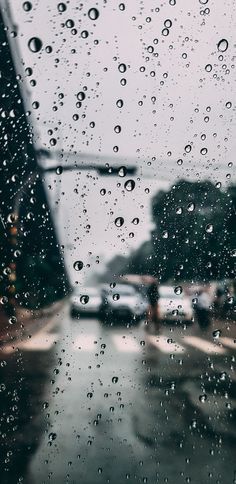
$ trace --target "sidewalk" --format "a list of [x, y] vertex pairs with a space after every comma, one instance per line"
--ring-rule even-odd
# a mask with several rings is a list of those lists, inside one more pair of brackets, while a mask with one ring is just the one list
[[[54, 303], [51, 305], [39, 310], [30, 310], [23, 308], [16, 308], [16, 322], [13, 324], [10, 323], [8, 318], [6, 314], [1, 311], [0, 316], [0, 347], [3, 347], [12, 343], [16, 344], [18, 340], [26, 339], [28, 337], [34, 335], [43, 329], [47, 325], [53, 321], [55, 316], [59, 313], [66, 304], [68, 300], [68, 296], [62, 300]], [[55, 318], [55, 325], [58, 319]]]

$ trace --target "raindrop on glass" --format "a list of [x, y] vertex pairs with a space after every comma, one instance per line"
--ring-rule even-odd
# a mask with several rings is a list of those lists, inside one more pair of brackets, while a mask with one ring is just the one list
[[57, 175], [61, 175], [63, 173], [63, 169], [62, 166], [58, 166], [56, 169], [56, 173]]
[[88, 13], [88, 17], [92, 20], [97, 20], [99, 16], [99, 12], [97, 8], [92, 8], [90, 9], [89, 9]]
[[205, 67], [206, 72], [211, 72], [212, 68], [212, 65], [211, 64], [207, 64]]
[[77, 261], [73, 264], [73, 268], [77, 271], [78, 271], [82, 270], [84, 265], [82, 261], [79, 260]]
[[26, 2], [23, 3], [23, 9], [27, 12], [29, 12], [32, 8], [32, 6], [31, 2], [26, 1]]
[[121, 227], [124, 223], [124, 218], [122, 217], [117, 217], [115, 220], [115, 224], [117, 227]]
[[206, 229], [205, 229], [207, 233], [212, 233], [213, 231], [213, 225], [211, 224], [207, 224], [206, 227]]
[[131, 191], [135, 188], [135, 184], [134, 180], [130, 179], [126, 181], [124, 185], [124, 186], [127, 191]]
[[185, 152], [187, 153], [191, 152], [192, 147], [191, 146], [190, 144], [189, 144], [185, 146]]
[[195, 207], [195, 204], [192, 202], [188, 204], [187, 210], [190, 212], [194, 211]]
[[31, 52], [36, 53], [40, 51], [42, 47], [42, 42], [40, 38], [37, 37], [33, 37], [29, 40], [28, 45], [28, 46], [31, 51]]
[[127, 68], [125, 64], [124, 63], [120, 63], [122, 64], [119, 64], [118, 69], [121, 73], [124, 73], [125, 72]]
[[121, 166], [119, 170], [118, 174], [120, 177], [124, 177], [126, 176], [127, 170], [125, 166]]
[[122, 99], [118, 99], [116, 102], [116, 106], [119, 108], [122, 108], [123, 106], [123, 100]]
[[80, 298], [80, 300], [81, 304], [86, 305], [89, 301], [89, 296], [87, 295], [82, 295]]
[[177, 286], [177, 288], [176, 286], [174, 290], [175, 294], [180, 295], [182, 292], [182, 287], [181, 286]]
[[62, 12], [66, 11], [67, 7], [65, 3], [59, 3], [57, 6], [58, 11], [61, 12]]
[[217, 45], [218, 51], [223, 52], [225, 52], [228, 48], [228, 41], [225, 39], [221, 39], [218, 43]]

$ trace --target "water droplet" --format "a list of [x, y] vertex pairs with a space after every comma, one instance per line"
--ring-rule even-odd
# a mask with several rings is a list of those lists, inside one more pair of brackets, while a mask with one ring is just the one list
[[51, 442], [55, 440], [57, 438], [57, 434], [53, 432], [51, 432], [48, 437], [49, 437], [49, 441], [51, 441]]
[[112, 379], [112, 383], [116, 384], [118, 381], [118, 377], [116, 376], [115, 375]]
[[45, 48], [46, 53], [49, 53], [47, 54], [52, 53], [53, 50], [51, 46], [49, 45], [48, 44]]
[[82, 91], [80, 92], [78, 92], [77, 97], [77, 98], [79, 101], [83, 101], [85, 98], [86, 97], [84, 92]]
[[67, 28], [71, 28], [71, 30], [74, 26], [75, 25], [73, 20], [71, 19], [67, 19], [65, 23], [65, 24]]
[[32, 9], [32, 5], [31, 2], [27, 1], [23, 3], [23, 9], [27, 12], [28, 12]]
[[126, 10], [125, 9], [125, 4], [124, 3], [120, 3], [119, 5], [119, 9], [122, 11]]
[[177, 163], [180, 167], [183, 163], [183, 160], [182, 159], [178, 159], [177, 162]]
[[92, 20], [97, 20], [99, 16], [99, 12], [97, 8], [92, 8], [90, 9], [89, 9], [88, 13], [88, 17]]
[[124, 223], [124, 218], [122, 217], [117, 217], [115, 220], [115, 224], [117, 227], [121, 227]]
[[187, 210], [190, 212], [194, 211], [195, 207], [195, 203], [191, 202], [190, 202], [187, 207]]
[[213, 338], [219, 338], [221, 336], [222, 332], [220, 329], [217, 329], [213, 331], [212, 334]]
[[225, 381], [227, 376], [227, 373], [226, 372], [222, 372], [220, 375], [220, 379], [221, 381]]
[[100, 193], [103, 197], [106, 193], [106, 188], [105, 190], [104, 188], [100, 190]]
[[91, 399], [93, 397], [93, 393], [92, 392], [88, 392], [87, 394], [87, 398]]
[[82, 295], [80, 298], [80, 300], [81, 304], [86, 305], [89, 301], [89, 296], [87, 295]]
[[127, 191], [131, 191], [135, 188], [135, 184], [134, 180], [130, 179], [126, 181], [124, 185], [124, 186]]
[[121, 131], [121, 126], [120, 125], [116, 125], [114, 128], [115, 133], [119, 134]]
[[122, 99], [118, 99], [116, 102], [116, 106], [119, 108], [122, 108], [124, 103], [123, 104], [123, 100]]
[[166, 19], [164, 22], [164, 26], [169, 29], [172, 25], [172, 21], [170, 19]]
[[132, 222], [134, 225], [138, 225], [139, 223], [139, 218], [137, 217], [133, 219]]
[[59, 3], [57, 6], [58, 11], [61, 12], [62, 12], [66, 11], [67, 7], [65, 3]]
[[212, 233], [213, 231], [213, 225], [211, 224], [207, 224], [206, 227], [206, 229], [205, 229], [207, 233]]
[[230, 109], [232, 107], [232, 103], [229, 101], [228, 101], [225, 106], [226, 106], [227, 109]]
[[141, 346], [145, 346], [145, 341], [143, 340], [141, 340], [140, 343]]
[[162, 35], [164, 36], [168, 36], [169, 34], [169, 29], [168, 28], [164, 28], [162, 31]]
[[207, 148], [206, 149], [205, 147], [201, 149], [200, 152], [202, 155], [206, 155], [208, 151]]
[[236, 249], [233, 249], [230, 254], [232, 258], [233, 257], [236, 257]]
[[174, 288], [174, 290], [175, 294], [180, 295], [182, 292], [182, 287], [180, 286], [178, 286]]
[[120, 295], [117, 293], [112, 296], [112, 297], [114, 301], [118, 301], [120, 299]]
[[205, 67], [206, 72], [211, 72], [212, 68], [212, 65], [211, 64], [207, 64]]
[[58, 166], [56, 169], [56, 173], [57, 175], [61, 175], [63, 172], [63, 167], [62, 166]]
[[207, 398], [207, 395], [205, 394], [203, 394], [199, 396], [199, 401], [202, 403], [206, 402]]
[[185, 146], [185, 151], [186, 153], [190, 153], [192, 149], [191, 145], [189, 144]]
[[42, 42], [40, 38], [37, 37], [33, 37], [29, 40], [28, 45], [28, 46], [31, 51], [31, 52], [36, 53], [40, 51], [42, 47]]
[[119, 170], [118, 174], [120, 177], [124, 177], [126, 176], [127, 170], [125, 166], [121, 166]]
[[118, 70], [122, 73], [126, 72], [127, 67], [126, 66], [124, 63], [121, 63], [120, 65], [119, 63]]
[[81, 37], [85, 39], [86, 38], [90, 35], [89, 34], [87, 30], [83, 30], [81, 33]]
[[163, 238], [167, 239], [169, 235], [168, 232], [169, 231], [163, 231], [162, 234], [162, 238]]
[[221, 39], [218, 43], [217, 45], [218, 51], [223, 52], [225, 52], [228, 48], [228, 41], [225, 39]]
[[78, 271], [82, 270], [84, 265], [82, 261], [80, 260], [76, 261], [73, 265], [73, 268], [77, 271]]
[[12, 325], [17, 323], [17, 318], [15, 316], [11, 316], [9, 319], [9, 323]]

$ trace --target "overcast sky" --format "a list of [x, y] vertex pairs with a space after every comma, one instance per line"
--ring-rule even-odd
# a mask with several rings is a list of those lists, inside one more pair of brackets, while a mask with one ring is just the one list
[[[28, 2], [9, 0], [11, 15], [18, 35], [11, 41], [19, 50], [22, 63], [34, 71], [30, 77], [21, 68], [23, 93], [28, 92], [26, 103], [34, 129], [34, 140], [37, 145], [52, 150], [110, 156], [110, 164], [137, 163], [139, 171], [135, 178], [136, 186], [132, 192], [124, 191], [124, 178], [97, 178], [95, 174], [62, 174], [60, 180], [54, 182], [55, 176], [46, 179], [52, 205], [59, 196], [60, 202], [56, 218], [61, 240], [72, 244], [69, 266], [76, 259], [89, 260], [88, 251], [108, 259], [115, 253], [128, 253], [149, 237], [151, 227], [150, 210], [150, 197], [160, 188], [166, 188], [178, 178], [202, 179], [206, 178], [228, 184], [232, 181], [225, 175], [235, 173], [235, 60], [235, 1], [218, 2], [210, 0], [125, 1], [123, 10], [119, 1], [87, 1], [82, 4], [76, 0], [66, 1], [66, 11], [58, 12], [58, 0], [31, 1], [32, 10], [26, 11]], [[29, 42], [32, 37], [38, 37], [43, 44], [39, 52], [31, 52]], [[129, 237], [134, 216], [140, 217], [140, 224], [136, 227], [134, 239]], [[115, 216], [123, 216], [126, 222], [120, 230], [114, 226]], [[96, 20], [90, 19], [88, 13], [90, 8], [97, 8], [99, 15]], [[77, 104], [82, 92], [86, 95], [80, 108]], [[107, 190], [105, 197], [100, 195], [101, 187]], [[65, 155], [60, 164], [71, 162]], [[116, 125], [121, 127], [120, 133], [115, 132]], [[86, 232], [86, 225], [92, 226]], [[88, 211], [83, 214], [81, 208]]]

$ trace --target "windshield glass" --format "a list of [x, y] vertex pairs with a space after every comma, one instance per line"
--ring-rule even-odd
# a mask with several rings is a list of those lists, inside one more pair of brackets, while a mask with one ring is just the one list
[[205, 0], [0, 0], [0, 410], [0, 484], [236, 484], [236, 386], [235, 369], [236, 347], [236, 189], [235, 152], [236, 2]]

